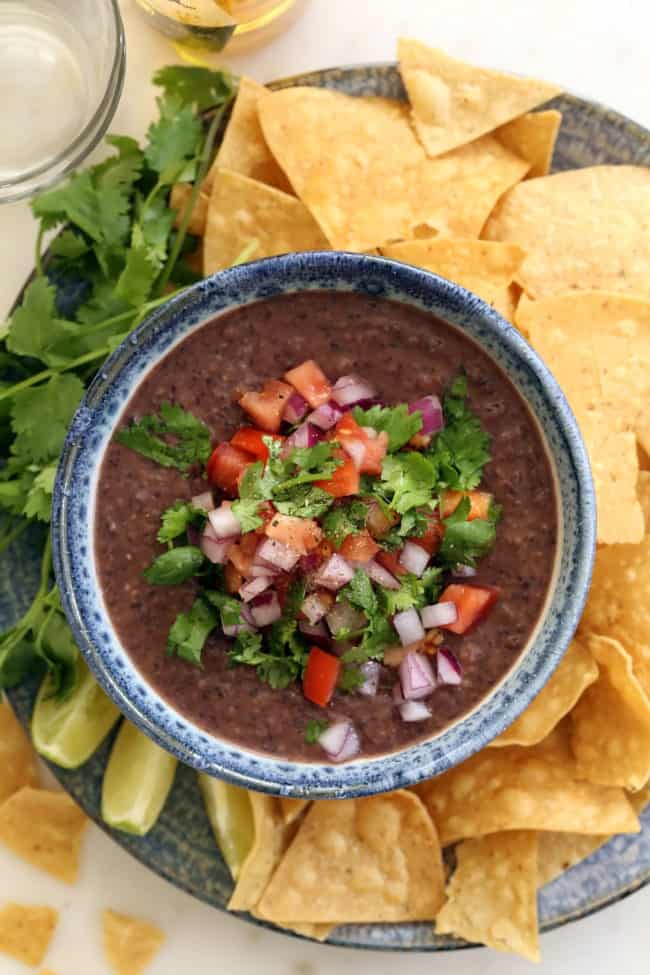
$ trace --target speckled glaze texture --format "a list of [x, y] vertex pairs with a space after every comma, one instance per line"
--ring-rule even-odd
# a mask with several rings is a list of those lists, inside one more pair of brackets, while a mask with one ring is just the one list
[[[289, 255], [232, 268], [198, 284], [156, 312], [114, 354], [92, 384], [72, 422], [60, 462], [54, 491], [53, 528], [54, 563], [64, 609], [86, 660], [102, 686], [131, 721], [188, 765], [239, 784], [284, 795], [345, 799], [407, 786], [445, 771], [485, 745], [513, 721], [545, 684], [569, 643], [582, 610], [591, 573], [595, 540], [595, 503], [587, 455], [572, 414], [557, 383], [521, 335], [480, 299], [454, 284], [422, 270], [380, 258], [354, 254], [325, 252]], [[291, 762], [249, 751], [211, 736], [173, 708], [142, 678], [116, 635], [101, 595], [94, 549], [95, 495], [103, 454], [133, 390], [172, 347], [211, 318], [234, 307], [274, 295], [316, 289], [356, 292], [409, 303], [462, 329], [497, 361], [527, 400], [544, 433], [559, 490], [561, 514], [555, 584], [537, 630], [523, 657], [492, 695], [470, 713], [429, 740], [388, 755], [357, 759], [342, 765]]]
[[[141, 839], [108, 829], [102, 822], [100, 812], [101, 781], [112, 741], [111, 737], [80, 770], [68, 771], [50, 766], [59, 781], [95, 821], [121, 845], [152, 870], [207, 903], [224, 910], [233, 887], [228, 870], [214, 842], [191, 769], [179, 768], [175, 786], [156, 828]], [[641, 834], [616, 838], [542, 890], [539, 899], [540, 924], [544, 931], [588, 914], [629, 895], [650, 881], [650, 808], [643, 817]], [[614, 112], [567, 94], [549, 104], [563, 111], [563, 121], [554, 158], [553, 170], [607, 163], [629, 163], [650, 164], [650, 133]], [[7, 627], [24, 611], [37, 587], [43, 532], [36, 527], [17, 540], [0, 560], [0, 623]], [[468, 946], [464, 943], [435, 933], [429, 924], [359, 925], [338, 928], [328, 939], [330, 944], [372, 949], [437, 951]], [[368, 94], [404, 97], [399, 75], [394, 65], [373, 65], [316, 72], [277, 83], [277, 87], [299, 84], [325, 86], [352, 94]], [[11, 702], [25, 727], [29, 724], [38, 684], [28, 682], [10, 692]]]

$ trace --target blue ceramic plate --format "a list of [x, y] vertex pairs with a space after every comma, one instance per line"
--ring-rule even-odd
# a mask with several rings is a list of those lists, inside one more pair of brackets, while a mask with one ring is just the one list
[[[180, 767], [173, 791], [158, 824], [147, 837], [137, 838], [107, 829], [116, 841], [154, 871], [195, 896], [223, 910], [233, 889], [229, 873], [215, 846], [192, 770]], [[544, 931], [588, 914], [626, 896], [650, 881], [650, 808], [643, 817], [644, 829], [640, 835], [617, 837], [597, 853], [544, 888], [540, 895], [540, 924]], [[554, 160], [554, 171], [605, 163], [650, 165], [650, 133], [621, 116], [598, 105], [570, 96], [563, 96], [550, 103], [564, 114]], [[0, 623], [4, 629], [25, 610], [37, 588], [42, 535], [36, 527], [21, 537], [0, 563]], [[465, 943], [446, 937], [435, 937], [429, 924], [359, 925], [338, 928], [329, 939], [330, 943], [352, 947], [392, 950], [441, 950], [463, 947]], [[327, 87], [351, 93], [404, 97], [399, 76], [393, 65], [372, 65], [323, 71], [282, 81], [276, 87], [304, 84]], [[104, 830], [100, 815], [101, 780], [112, 741], [110, 737], [87, 764], [75, 772], [52, 768], [59, 781]], [[28, 724], [37, 687], [28, 683], [11, 692], [11, 700], [21, 720]]]

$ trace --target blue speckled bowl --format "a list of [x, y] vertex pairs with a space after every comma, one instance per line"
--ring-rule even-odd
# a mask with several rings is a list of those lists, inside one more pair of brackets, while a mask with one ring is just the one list
[[[247, 787], [289, 796], [349, 798], [404, 787], [436, 775], [470, 756], [506, 728], [539, 692], [561, 658], [577, 625], [590, 580], [595, 540], [595, 505], [588, 458], [571, 410], [553, 377], [519, 333], [482, 301], [459, 286], [419, 269], [377, 257], [333, 252], [288, 255], [232, 268], [199, 283], [155, 312], [112, 356], [91, 386], [73, 420], [60, 461], [54, 493], [53, 535], [55, 568], [64, 609], [83, 654], [103, 688], [133, 723], [187, 765]], [[175, 344], [213, 318], [241, 305], [270, 296], [316, 289], [356, 292], [404, 302], [430, 312], [464, 331], [495, 359], [525, 397], [544, 434], [560, 497], [559, 542], [554, 579], [544, 612], [523, 655], [499, 686], [474, 710], [432, 738], [385, 756], [360, 757], [344, 765], [294, 762], [257, 753], [208, 734], [164, 700], [138, 672], [115, 633], [101, 597], [94, 551], [95, 494], [104, 452], [134, 390]]]

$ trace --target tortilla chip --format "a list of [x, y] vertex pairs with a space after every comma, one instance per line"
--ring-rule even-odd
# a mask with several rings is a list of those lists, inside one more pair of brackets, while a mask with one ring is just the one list
[[317, 220], [333, 248], [363, 252], [391, 241], [444, 234], [477, 237], [494, 204], [505, 191], [525, 175], [529, 165], [507, 149], [494, 137], [486, 136], [436, 160], [428, 159], [409, 125], [407, 105], [399, 101], [376, 97], [354, 97], [325, 89], [296, 87], [272, 93], [259, 101], [260, 119], [267, 142], [287, 173], [297, 193]]
[[511, 324], [515, 325], [517, 308], [522, 292], [520, 287], [515, 281], [507, 287], [501, 290], [491, 303], [494, 309]]
[[490, 304], [501, 298], [513, 279], [525, 256], [524, 251], [516, 245], [499, 245], [474, 239], [439, 237], [430, 239], [406, 241], [382, 246], [383, 256], [429, 270], [470, 290]]
[[505, 194], [490, 217], [482, 235], [486, 239], [519, 243], [528, 253], [518, 279], [526, 292], [535, 299], [576, 290], [597, 289], [645, 295], [650, 289], [650, 168], [620, 165], [583, 168], [523, 182]]
[[302, 202], [269, 186], [225, 170], [217, 170], [209, 204], [204, 245], [204, 272], [206, 276], [234, 264], [251, 244], [256, 244], [249, 259], [258, 259], [292, 252], [329, 249], [329, 245], [312, 216]]
[[416, 131], [428, 154], [434, 157], [474, 140], [561, 93], [562, 89], [548, 83], [527, 78], [521, 78], [468, 64], [450, 57], [443, 52], [412, 39], [400, 39], [398, 43], [399, 68], [412, 106], [412, 116]]
[[574, 410], [590, 454], [599, 509], [598, 540], [604, 543], [639, 542], [643, 536], [643, 516], [636, 495], [638, 460], [634, 436], [644, 440], [650, 431], [650, 301], [599, 290], [552, 297], [536, 301], [523, 297], [518, 307], [516, 321], [554, 373]]
[[7, 701], [0, 700], [0, 804], [23, 786], [36, 786], [38, 782], [38, 776], [34, 753], [28, 739]]
[[59, 912], [53, 909], [41, 906], [28, 906], [10, 903], [0, 909], [0, 952], [30, 966], [36, 966], [42, 963], [49, 946], [58, 922]]
[[237, 911], [250, 910], [256, 907], [269, 882], [274, 871], [288, 847], [293, 830], [285, 824], [280, 803], [277, 798], [249, 791], [253, 813], [255, 836], [253, 845], [241, 868], [235, 888], [228, 905], [229, 910]]
[[204, 190], [209, 193], [218, 169], [226, 169], [274, 187], [289, 194], [293, 192], [290, 182], [270, 151], [264, 137], [258, 115], [258, 103], [261, 96], [268, 94], [268, 89], [247, 77], [240, 77], [238, 92], [224, 136], [212, 166], [204, 182]]
[[596, 834], [639, 831], [638, 819], [623, 790], [576, 780], [575, 767], [570, 759], [546, 740], [530, 748], [510, 747], [484, 750], [461, 765], [416, 788], [437, 825], [443, 847], [465, 838], [523, 828]]
[[314, 802], [306, 815], [290, 848], [280, 864], [259, 905], [260, 915], [270, 921], [323, 923], [390, 922], [432, 919], [441, 905], [443, 897], [444, 877], [440, 848], [434, 827], [421, 802], [413, 793], [400, 791], [389, 794], [354, 800]]
[[[205, 232], [209, 200], [209, 193], [202, 188], [195, 203], [187, 229], [188, 233], [192, 235], [202, 237]], [[193, 189], [192, 185], [188, 183], [176, 183], [172, 188], [169, 201], [169, 207], [176, 212], [174, 226], [178, 228], [183, 220], [186, 208]]]
[[504, 732], [497, 738], [491, 742], [490, 747], [501, 747], [513, 745], [528, 746], [536, 744], [546, 737], [563, 717], [571, 710], [586, 688], [598, 678], [598, 668], [591, 654], [585, 645], [576, 638], [572, 642], [558, 667], [546, 685], [520, 717]]
[[646, 533], [639, 545], [618, 545], [601, 547], [597, 550], [593, 576], [588, 598], [580, 626], [580, 634], [614, 635], [632, 659], [634, 673], [646, 694], [650, 696], [650, 472], [639, 472], [638, 494], [645, 517]]
[[284, 821], [288, 826], [298, 819], [309, 804], [309, 800], [303, 799], [281, 798], [280, 803]]
[[471, 942], [479, 942], [500, 951], [516, 953], [532, 961], [539, 961], [539, 943], [537, 913], [537, 834], [531, 831], [514, 831], [463, 841], [456, 850], [457, 866], [447, 889], [448, 900], [436, 918], [436, 933], [452, 933]]
[[116, 975], [141, 975], [157, 954], [165, 940], [164, 932], [156, 925], [150, 922], [108, 909], [102, 913], [104, 951], [110, 965]]
[[572, 714], [573, 732], [571, 741], [579, 776], [597, 784], [619, 786], [634, 790], [642, 788], [650, 777], [650, 700], [634, 675], [630, 656], [617, 641], [606, 637], [590, 636], [588, 645], [600, 668], [598, 680], [583, 695]]
[[591, 855], [610, 840], [612, 836], [603, 836], [583, 835], [572, 833], [540, 832], [539, 837], [538, 866], [538, 882], [540, 887], [546, 885], [566, 871]]
[[329, 936], [336, 927], [336, 925], [327, 923], [321, 924], [297, 923], [299, 924], [278, 924], [277, 926], [285, 930], [296, 933], [303, 937], [322, 942], [326, 941]]
[[551, 167], [553, 153], [563, 114], [555, 110], [547, 110], [522, 115], [496, 130], [496, 136], [507, 148], [529, 162], [531, 167], [525, 179], [531, 179], [547, 175]]
[[66, 793], [24, 787], [0, 806], [0, 838], [14, 853], [33, 865], [51, 874], [66, 883], [73, 884], [78, 878], [81, 839], [88, 821], [85, 815]]

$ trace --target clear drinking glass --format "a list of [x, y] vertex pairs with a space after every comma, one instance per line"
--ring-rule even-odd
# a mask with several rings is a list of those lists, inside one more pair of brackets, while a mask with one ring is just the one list
[[13, 201], [32, 195], [62, 178], [82, 161], [103, 136], [115, 112], [123, 85], [125, 66], [125, 38], [117, 0], [0, 0], [0, 203]]

